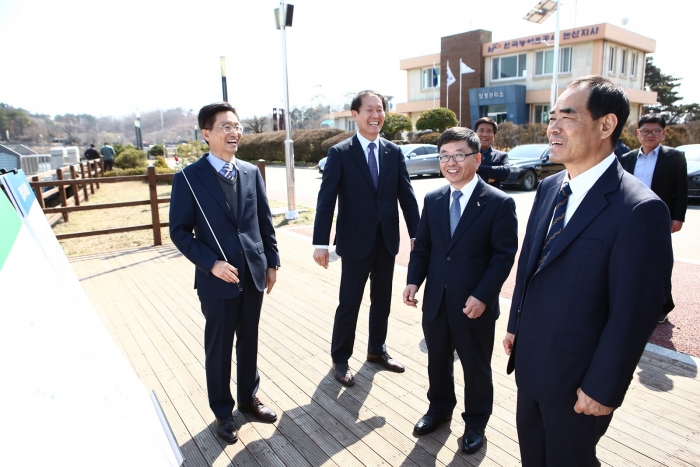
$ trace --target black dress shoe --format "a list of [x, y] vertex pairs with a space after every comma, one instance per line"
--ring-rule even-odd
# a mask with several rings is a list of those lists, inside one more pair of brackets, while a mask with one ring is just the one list
[[348, 364], [338, 364], [334, 363], [332, 367], [334, 373], [335, 379], [343, 385], [347, 387], [352, 387], [355, 383], [354, 378]]
[[219, 437], [223, 439], [227, 442], [232, 444], [238, 440], [238, 436], [236, 427], [232, 416], [230, 416], [226, 419], [222, 419], [216, 418], [217, 432]]
[[461, 448], [463, 452], [470, 453], [475, 453], [483, 446], [485, 438], [484, 434], [484, 430], [479, 430], [467, 429], [464, 434]]
[[663, 324], [667, 319], [667, 314], [662, 314], [659, 316], [658, 323], [659, 324]]
[[374, 363], [380, 364], [386, 369], [393, 372], [402, 373], [405, 371], [405, 367], [400, 363], [392, 358], [386, 353], [380, 356], [376, 356], [369, 354], [367, 356], [367, 361]]
[[259, 421], [268, 422], [273, 422], [277, 420], [277, 416], [275, 412], [269, 408], [264, 405], [257, 397], [253, 397], [253, 402], [251, 406], [243, 406], [239, 405], [238, 409], [240, 412], [253, 414]]
[[437, 417], [431, 416], [426, 414], [418, 421], [414, 428], [414, 432], [417, 434], [427, 434], [432, 432], [436, 430], [441, 423], [451, 420], [451, 415], [444, 417]]

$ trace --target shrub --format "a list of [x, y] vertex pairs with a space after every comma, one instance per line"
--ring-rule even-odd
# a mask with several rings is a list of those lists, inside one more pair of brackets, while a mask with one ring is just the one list
[[522, 143], [521, 142], [521, 133], [525, 132], [522, 127], [511, 122], [504, 122], [498, 125], [498, 130], [495, 136], [493, 146], [502, 150], [506, 151]]
[[176, 156], [179, 158], [182, 165], [186, 166], [200, 158], [203, 154], [209, 151], [209, 146], [205, 142], [197, 141], [190, 141], [186, 143], [178, 145], [176, 149]]
[[459, 123], [455, 113], [449, 109], [440, 107], [428, 110], [421, 114], [416, 123], [416, 130], [432, 130], [436, 132], [442, 133], [445, 129], [456, 126]]
[[350, 131], [348, 132], [341, 133], [326, 140], [322, 142], [321, 146], [323, 151], [326, 156], [329, 149], [333, 146], [355, 135], [356, 131]]
[[422, 144], [434, 144], [436, 145], [441, 135], [441, 133], [435, 132], [431, 132], [433, 133], [428, 133], [420, 136], [419, 139], [419, 143]]
[[624, 127], [620, 137], [620, 140], [632, 150], [639, 148], [640, 144], [636, 135], [636, 125], [632, 124]]
[[[123, 169], [118, 168], [107, 172], [103, 175], [106, 177], [134, 176], [143, 175], [147, 175], [147, 167], [139, 167], [135, 168], [131, 168]], [[156, 174], [172, 174], [178, 171], [169, 167], [164, 168], [160, 167], [156, 167]], [[163, 185], [168, 185], [172, 184], [172, 179], [167, 179], [165, 180], [158, 180], [156, 184]]]
[[154, 166], [158, 168], [169, 168], [169, 166], [163, 157], [159, 155], [159, 156], [156, 157], [156, 160]]
[[146, 166], [147, 162], [146, 152], [138, 150], [132, 147], [125, 149], [121, 152], [115, 157], [114, 163], [116, 167], [124, 169], [141, 167]]
[[[242, 160], [251, 161], [262, 159], [269, 161], [282, 161], [285, 157], [285, 150], [284, 146], [285, 132], [277, 131], [243, 136], [239, 144], [239, 150], [236, 156]], [[343, 133], [340, 129], [316, 129], [314, 130], [298, 130], [293, 132], [294, 150], [295, 161], [311, 163], [316, 163], [322, 158], [326, 156], [327, 150], [323, 148], [323, 143], [330, 138]]]
[[163, 145], [161, 144], [156, 144], [151, 147], [148, 151], [148, 155], [156, 157], [165, 155], [165, 149]]
[[667, 145], [665, 146], [675, 147], [683, 145], [688, 144], [689, 141], [687, 128], [683, 125], [668, 125], [666, 128], [666, 136], [662, 144]]
[[385, 117], [385, 121], [382, 130], [382, 135], [388, 140], [396, 139], [397, 134], [403, 131], [413, 131], [413, 123], [410, 118], [402, 114], [392, 112], [388, 112]]

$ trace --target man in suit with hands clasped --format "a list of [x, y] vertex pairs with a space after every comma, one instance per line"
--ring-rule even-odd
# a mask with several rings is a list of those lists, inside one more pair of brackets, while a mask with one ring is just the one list
[[450, 420], [456, 403], [454, 384], [453, 355], [456, 348], [464, 373], [464, 393], [465, 411], [461, 414], [466, 426], [461, 447], [464, 452], [475, 453], [484, 443], [486, 426], [492, 411], [493, 401], [493, 387], [491, 373], [491, 360], [494, 344], [495, 322], [499, 315], [499, 292], [513, 265], [518, 243], [516, 214], [514, 200], [476, 175], [481, 159], [479, 138], [471, 129], [455, 127], [445, 130], [438, 142], [441, 172], [449, 184], [427, 194], [408, 270], [407, 285], [403, 293], [404, 304], [417, 307], [416, 291], [425, 280], [422, 326], [428, 350], [429, 410], [416, 424], [414, 432], [424, 435], [435, 430], [441, 422]]

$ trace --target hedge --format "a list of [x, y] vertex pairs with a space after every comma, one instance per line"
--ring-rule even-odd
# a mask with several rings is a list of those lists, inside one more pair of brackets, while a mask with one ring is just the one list
[[[235, 156], [242, 160], [251, 161], [262, 159], [269, 161], [284, 161], [285, 155], [284, 143], [286, 136], [284, 131], [268, 132], [243, 136], [239, 143], [239, 148]], [[292, 133], [292, 139], [294, 143], [294, 155], [295, 161], [301, 162], [316, 163], [326, 155], [327, 151], [322, 144], [328, 139], [344, 133], [341, 129], [316, 129], [314, 130], [297, 130]]]

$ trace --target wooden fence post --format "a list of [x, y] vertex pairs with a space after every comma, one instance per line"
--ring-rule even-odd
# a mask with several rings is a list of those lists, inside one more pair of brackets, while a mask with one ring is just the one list
[[162, 245], [158, 205], [157, 183], [156, 176], [156, 171], [154, 166], [150, 166], [147, 168], [151, 210], [152, 214], [153, 235], [154, 241], [154, 246], [158, 246]]
[[[66, 190], [65, 185], [61, 184], [58, 186], [59, 196], [60, 202], [62, 207], [67, 207], [67, 201]], [[63, 181], [63, 172], [62, 168], [56, 169], [56, 173], [58, 181]], [[63, 213], [63, 218], [65, 222], [69, 222], [69, 215], [68, 211]]]
[[[80, 196], [79, 190], [80, 186], [78, 185], [73, 185], [72, 187], [73, 191], [73, 195], [76, 206], [80, 206], [80, 199], [79, 194]], [[71, 177], [74, 180], [78, 179], [77, 178], [77, 174], [76, 169], [74, 164], [69, 167], [70, 171]]]
[[[36, 186], [34, 189], [35, 195], [39, 204], [42, 209], [42, 211], [45, 207], [45, 202], [43, 194], [42, 187]], [[40, 181], [38, 176], [32, 176], [32, 181], [36, 182]]]
[[[85, 183], [84, 182], [83, 187], [84, 198], [86, 202], [89, 201], [88, 184], [89, 183]], [[80, 165], [81, 177], [86, 182], [85, 167], [81, 161]], [[89, 170], [89, 165], [88, 168]]]
[[265, 160], [261, 159], [260, 158], [257, 162], [257, 166], [260, 172], [264, 182], [264, 186], [266, 189], [266, 181], [265, 164]]
[[[102, 163], [103, 165], [102, 159], [99, 159], [99, 163], [97, 159], [94, 162], [95, 174], [95, 178], [99, 180], [100, 172], [100, 167], [103, 167]], [[101, 184], [97, 180], [96, 184], [96, 188], [99, 189]], [[102, 170], [102, 174], [104, 173]]]

